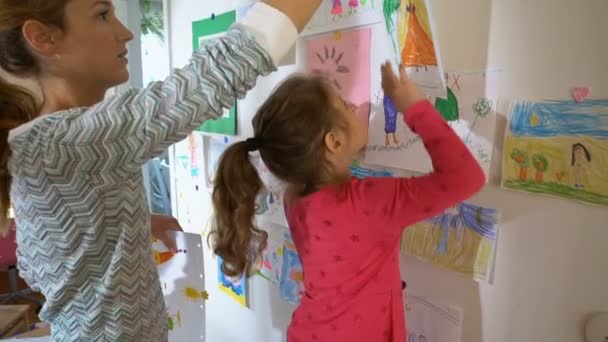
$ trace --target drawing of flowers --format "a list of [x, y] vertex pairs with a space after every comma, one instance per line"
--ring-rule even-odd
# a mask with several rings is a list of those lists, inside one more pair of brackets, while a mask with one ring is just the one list
[[492, 103], [489, 99], [485, 98], [479, 98], [473, 106], [473, 111], [476, 115], [474, 119], [469, 132], [465, 140], [465, 143], [468, 142], [470, 136], [473, 131], [479, 117], [484, 118], [491, 112], [492, 108]]

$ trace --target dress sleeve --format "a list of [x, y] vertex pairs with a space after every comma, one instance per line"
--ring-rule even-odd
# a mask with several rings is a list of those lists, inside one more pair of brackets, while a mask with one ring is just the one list
[[481, 189], [485, 182], [484, 172], [462, 141], [427, 100], [416, 103], [404, 115], [405, 121], [412, 131], [419, 134], [432, 160], [433, 171], [425, 176], [404, 178], [370, 178], [352, 181], [349, 189], [356, 214], [365, 216], [381, 226], [399, 233], [404, 227], [440, 213], [444, 210], [466, 199]]

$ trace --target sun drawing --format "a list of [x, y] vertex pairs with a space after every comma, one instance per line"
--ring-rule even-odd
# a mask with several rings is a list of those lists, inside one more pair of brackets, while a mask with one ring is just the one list
[[338, 90], [342, 90], [342, 85], [339, 80], [336, 76], [342, 74], [347, 74], [351, 72], [349, 68], [345, 65], [341, 63], [344, 57], [344, 52], [338, 52], [335, 47], [331, 47], [331, 49], [325, 44], [323, 51], [318, 51], [314, 53], [322, 65], [321, 69], [313, 69], [312, 71], [315, 73], [321, 74], [329, 78], [330, 81], [336, 86]]

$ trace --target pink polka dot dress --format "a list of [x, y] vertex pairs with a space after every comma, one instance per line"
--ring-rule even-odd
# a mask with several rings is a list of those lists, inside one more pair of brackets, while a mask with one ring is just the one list
[[325, 188], [308, 196], [295, 200], [285, 208], [292, 236], [303, 265], [305, 292], [288, 328], [288, 342], [406, 342], [406, 332], [399, 262], [399, 240], [404, 227], [439, 213], [474, 194], [484, 185], [485, 179], [482, 169], [454, 131], [449, 127], [428, 101], [421, 101], [411, 107], [404, 116], [406, 124], [421, 137], [433, 163], [434, 171], [427, 175], [414, 178], [370, 178], [362, 180], [354, 178], [346, 186]]

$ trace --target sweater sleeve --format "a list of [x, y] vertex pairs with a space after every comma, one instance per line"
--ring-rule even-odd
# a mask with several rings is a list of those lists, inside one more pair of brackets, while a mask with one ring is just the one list
[[419, 134], [432, 160], [433, 171], [425, 176], [405, 178], [369, 178], [362, 180], [353, 180], [350, 185], [350, 192], [357, 215], [362, 215], [384, 228], [400, 233], [403, 228], [419, 221], [440, 213], [444, 210], [466, 199], [481, 189], [485, 182], [484, 172], [466, 146], [428, 101], [425, 100], [417, 103], [410, 108], [404, 116], [405, 121], [412, 131]]
[[152, 83], [143, 90], [131, 90], [102, 102], [92, 107], [73, 111], [61, 117], [48, 135], [50, 158], [54, 160], [80, 160], [76, 168], [95, 172], [102, 168], [126, 167], [134, 170], [150, 159], [162, 152], [172, 144], [183, 139], [206, 120], [221, 117], [223, 110], [233, 106], [237, 98], [243, 98], [248, 90], [254, 86], [258, 77], [276, 70], [274, 61], [281, 59], [297, 39], [297, 31], [291, 21], [281, 12], [263, 3], [257, 3], [243, 20], [236, 24], [223, 36], [194, 53], [189, 65], [172, 73], [165, 81]]

